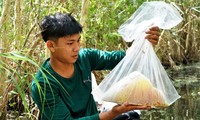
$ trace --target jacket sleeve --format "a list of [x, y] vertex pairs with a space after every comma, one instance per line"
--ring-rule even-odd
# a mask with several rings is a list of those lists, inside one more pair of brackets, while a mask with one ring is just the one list
[[44, 82], [40, 82], [36, 84], [36, 82], [32, 82], [31, 87], [31, 95], [33, 99], [37, 105], [40, 110], [41, 120], [99, 120], [99, 115], [98, 113], [91, 116], [87, 116], [80, 118], [75, 119], [75, 118], [72, 117], [68, 108], [64, 103], [62, 99], [60, 98], [58, 90], [54, 84]]

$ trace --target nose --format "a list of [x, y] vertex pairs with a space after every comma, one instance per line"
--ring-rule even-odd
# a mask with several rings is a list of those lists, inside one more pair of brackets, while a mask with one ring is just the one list
[[76, 43], [73, 50], [76, 52], [79, 51], [80, 47], [80, 43], [78, 42], [76, 42]]

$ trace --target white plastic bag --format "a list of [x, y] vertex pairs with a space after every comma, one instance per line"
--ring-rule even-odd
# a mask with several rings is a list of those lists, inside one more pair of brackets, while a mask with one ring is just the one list
[[[156, 107], [165, 106], [171, 105], [174, 102], [180, 97], [173, 85], [161, 63], [154, 51], [153, 47], [149, 41], [145, 39], [145, 32], [151, 25], [156, 25], [160, 28], [165, 29], [169, 29], [175, 26], [181, 22], [182, 18], [178, 11], [174, 7], [169, 4], [162, 2], [156, 1], [158, 2], [146, 2], [142, 4], [136, 12], [132, 15], [130, 19], [120, 26], [118, 32], [121, 34], [125, 41], [130, 42], [133, 40], [135, 40], [124, 58], [118, 64], [105, 78], [100, 84], [99, 87], [102, 92], [103, 100], [117, 103], [128, 102], [139, 105], [143, 104]], [[122, 101], [117, 101], [112, 99], [117, 93], [121, 91], [125, 88], [124, 84], [128, 85], [129, 84], [133, 84], [128, 80], [125, 79], [130, 79], [131, 74], [135, 74], [135, 71], [137, 71], [137, 75], [143, 76], [149, 80], [153, 88], [160, 92], [161, 95], [164, 100], [164, 102], [160, 104], [153, 104], [151, 100], [151, 104], [148, 100], [145, 100], [149, 93], [147, 93], [140, 91], [134, 91], [134, 89], [125, 92], [130, 93], [129, 97], [133, 96], [134, 92], [139, 92], [143, 95], [138, 98], [125, 99]], [[144, 100], [142, 103], [134, 102], [138, 100], [143, 98]], [[148, 96], [149, 99], [158, 99], [155, 97]], [[139, 86], [145, 88], [146, 85], [143, 81], [143, 86], [141, 85]], [[135, 79], [132, 75], [133, 83]], [[125, 81], [129, 81], [127, 84]]]

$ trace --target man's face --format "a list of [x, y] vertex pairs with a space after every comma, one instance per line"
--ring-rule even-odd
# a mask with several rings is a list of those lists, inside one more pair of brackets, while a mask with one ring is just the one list
[[75, 34], [73, 35], [67, 36], [60, 38], [55, 42], [54, 43], [55, 47], [54, 47], [55, 49], [54, 50], [56, 51], [52, 52], [52, 57], [53, 57], [59, 61], [65, 64], [72, 64], [77, 60], [79, 51], [80, 49], [80, 38], [81, 38], [80, 34]]

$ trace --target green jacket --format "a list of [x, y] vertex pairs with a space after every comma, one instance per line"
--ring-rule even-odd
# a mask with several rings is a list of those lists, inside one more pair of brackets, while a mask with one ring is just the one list
[[51, 59], [48, 59], [44, 62], [34, 78], [31, 85], [31, 94], [34, 101], [37, 105], [40, 110], [42, 120], [95, 120], [99, 120], [99, 114], [92, 94], [91, 93], [92, 89], [91, 78], [91, 70], [110, 70], [114, 68], [118, 63], [125, 55], [125, 51], [117, 51], [107, 52], [94, 49], [81, 49], [79, 53], [79, 57], [75, 63], [75, 67], [74, 76], [71, 78], [64, 78], [55, 72], [50, 65], [49, 60]]

